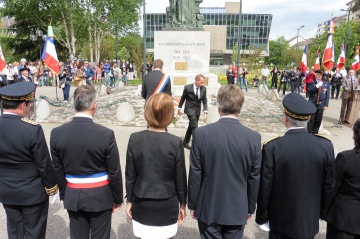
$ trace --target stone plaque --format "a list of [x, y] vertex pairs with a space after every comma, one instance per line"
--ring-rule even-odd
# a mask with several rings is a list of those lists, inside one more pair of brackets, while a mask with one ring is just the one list
[[175, 62], [175, 70], [186, 70], [184, 71], [188, 70], [188, 63], [186, 62]]
[[187, 77], [174, 77], [174, 85], [186, 85], [187, 83]]
[[209, 80], [209, 78], [207, 77], [205, 77], [204, 86], [208, 86]]

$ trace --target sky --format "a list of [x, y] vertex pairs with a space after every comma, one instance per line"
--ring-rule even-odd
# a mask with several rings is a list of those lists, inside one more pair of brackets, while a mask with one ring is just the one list
[[[346, 3], [350, 2], [350, 0], [243, 0], [243, 13], [254, 14], [273, 14], [273, 19], [270, 32], [270, 39], [275, 39], [280, 36], [284, 36], [287, 40], [297, 35], [297, 29], [303, 26], [305, 27], [300, 30], [299, 35], [306, 39], [314, 37], [317, 30], [317, 24], [330, 19], [331, 15], [338, 16], [346, 14], [347, 13], [339, 10], [347, 8]], [[165, 13], [165, 9], [169, 4], [169, 0], [146, 0], [146, 13]], [[227, 0], [203, 0], [199, 7], [224, 7], [226, 2], [237, 2], [241, 1]], [[142, 30], [142, 20], [139, 24]]]

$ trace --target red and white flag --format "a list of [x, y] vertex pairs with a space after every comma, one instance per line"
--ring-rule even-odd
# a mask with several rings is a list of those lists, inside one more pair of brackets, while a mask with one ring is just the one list
[[302, 73], [303, 72], [305, 74], [307, 70], [307, 53], [308, 45], [305, 45], [305, 46], [302, 58], [300, 65], [300, 69]]
[[360, 47], [358, 45], [356, 48], [355, 56], [352, 64], [351, 67], [352, 70], [357, 71], [360, 69], [359, 55], [359, 51]]
[[44, 49], [42, 54], [42, 58], [44, 61], [44, 63], [49, 69], [57, 74], [61, 73], [60, 72], [59, 60], [58, 59], [53, 39], [49, 37], [48, 36], [45, 42]]
[[337, 64], [337, 68], [340, 69], [345, 65], [345, 56], [344, 45], [342, 45], [341, 50], [341, 52], [338, 59]]
[[320, 63], [319, 54], [319, 50], [317, 50], [316, 55], [316, 60], [314, 68], [314, 70], [319, 70], [320, 68]]
[[332, 70], [334, 62], [333, 61], [334, 56], [333, 55], [333, 46], [332, 35], [334, 32], [334, 24], [333, 20], [330, 20], [328, 24], [328, 35], [327, 42], [323, 57], [323, 66], [325, 70], [330, 71]]
[[6, 64], [4, 56], [2, 50], [1, 46], [0, 45], [0, 72], [1, 72], [6, 68]]

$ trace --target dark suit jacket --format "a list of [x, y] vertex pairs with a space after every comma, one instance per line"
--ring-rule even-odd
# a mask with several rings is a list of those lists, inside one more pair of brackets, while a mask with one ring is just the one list
[[[159, 84], [164, 74], [160, 71], [159, 70], [155, 70], [145, 75], [143, 79], [142, 88], [142, 97], [147, 100], [154, 92]], [[163, 93], [165, 93], [171, 96], [172, 95], [171, 90], [171, 81], [169, 80], [162, 92]]]
[[[26, 78], [22, 76], [19, 78], [15, 79], [15, 83], [22, 82], [26, 81], [25, 79]], [[26, 80], [30, 82], [32, 82], [32, 79], [30, 77], [26, 77], [28, 79]]]
[[127, 201], [132, 201], [134, 196], [141, 198], [154, 199], [165, 199], [177, 196], [180, 202], [186, 204], [187, 188], [184, 149], [180, 138], [169, 133], [155, 132], [146, 130], [138, 133], [133, 133], [130, 137], [128, 145], [126, 163], [126, 181]]
[[195, 129], [190, 155], [190, 166], [188, 186], [189, 201], [188, 206], [190, 210], [195, 210], [195, 216], [201, 221], [209, 225], [214, 222], [223, 225], [245, 225], [249, 214], [254, 214], [260, 179], [261, 151], [261, 138], [260, 134], [240, 124], [238, 120], [233, 118], [221, 118], [218, 122]]
[[309, 134], [305, 128], [289, 130], [284, 136], [267, 143], [263, 146], [262, 155], [261, 180], [258, 200], [257, 202], [256, 223], [263, 224], [269, 221], [271, 230], [285, 235], [291, 238], [313, 238], [317, 233], [319, 229], [319, 218], [324, 218], [334, 184], [335, 180], [334, 157], [334, 152], [332, 143], [327, 139]]
[[[92, 119], [84, 117], [74, 117], [72, 121], [61, 126], [53, 129], [51, 133], [50, 144], [54, 170], [60, 190], [60, 197], [64, 202], [65, 209], [76, 211], [82, 210], [89, 212], [96, 212], [111, 209], [114, 203], [119, 204], [123, 203], [123, 190], [119, 154], [115, 138], [114, 131], [94, 123]], [[105, 171], [108, 173], [110, 183], [104, 186], [87, 189], [77, 189], [66, 186], [67, 182], [64, 174], [83, 175], [87, 175]]]
[[320, 93], [319, 103], [317, 106], [316, 104], [318, 92], [318, 88], [316, 88], [317, 80], [307, 84], [307, 90], [309, 94], [309, 101], [311, 101], [317, 108], [318, 109], [323, 109], [324, 106], [328, 107], [329, 106], [330, 90], [330, 83], [328, 82], [323, 81], [323, 84], [322, 89]]
[[326, 221], [340, 230], [353, 234], [360, 235], [360, 225], [359, 227], [360, 219], [360, 173], [359, 175], [360, 167], [360, 154], [354, 150], [347, 150], [338, 154], [336, 158], [336, 184], [333, 192], [334, 198], [328, 210], [328, 213], [326, 217]]
[[203, 110], [207, 112], [207, 98], [206, 87], [204, 86], [200, 87], [199, 94], [200, 92], [200, 99], [196, 98], [196, 96], [194, 90], [194, 84], [189, 84], [184, 87], [184, 90], [179, 103], [179, 108], [182, 108], [184, 101], [186, 101], [185, 106], [185, 111], [184, 109], [185, 114], [190, 115], [200, 115], [201, 109], [201, 101], [203, 104]]
[[45, 187], [49, 189], [55, 186], [56, 182], [51, 165], [51, 159], [42, 128], [40, 125], [33, 125], [22, 121], [20, 116], [14, 115], [3, 114], [0, 118], [0, 202], [4, 204], [17, 205], [31, 205], [40, 203], [48, 200], [48, 196], [45, 190]]

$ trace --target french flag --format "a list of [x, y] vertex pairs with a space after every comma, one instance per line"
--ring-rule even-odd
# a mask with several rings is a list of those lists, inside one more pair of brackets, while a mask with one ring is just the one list
[[319, 54], [319, 50], [317, 50], [316, 55], [316, 60], [314, 68], [314, 70], [320, 70], [320, 63]]
[[47, 37], [45, 42], [44, 49], [42, 54], [42, 58], [44, 61], [44, 63], [49, 69], [57, 74], [61, 73], [60, 72], [59, 60], [58, 59], [53, 39], [49, 37]]
[[6, 68], [6, 64], [4, 56], [2, 50], [1, 46], [0, 45], [0, 72], [1, 72]]
[[308, 45], [305, 45], [305, 46], [302, 58], [300, 65], [300, 70], [305, 74], [307, 70], [307, 53]]
[[338, 59], [337, 64], [337, 68], [340, 69], [344, 66], [346, 61], [345, 58], [345, 54], [344, 45], [342, 45], [341, 50], [341, 52]]
[[334, 32], [334, 24], [333, 20], [330, 20], [328, 24], [329, 25], [328, 30], [328, 37], [326, 47], [324, 52], [323, 61], [323, 65], [325, 69], [325, 70], [330, 71], [333, 67], [334, 62], [333, 61], [333, 46], [332, 35]]

